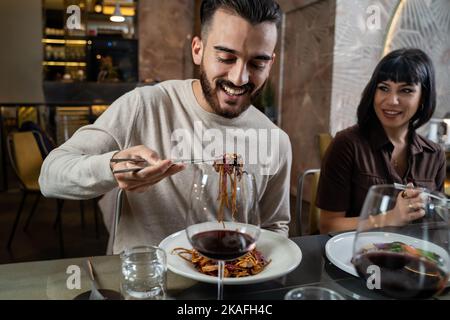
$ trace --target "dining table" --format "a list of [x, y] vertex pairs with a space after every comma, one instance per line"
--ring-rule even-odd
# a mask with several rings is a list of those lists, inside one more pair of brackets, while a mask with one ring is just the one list
[[[0, 265], [0, 300], [71, 300], [81, 296], [91, 288], [91, 282], [87, 271], [84, 267], [88, 258], [95, 269], [99, 288], [120, 292], [120, 273], [121, 275], [120, 257], [116, 255], [106, 255], [106, 256], [84, 257], [54, 260], [27, 262]], [[283, 300], [287, 292], [294, 288], [305, 286], [317, 286], [334, 290], [348, 300], [368, 300], [391, 299], [381, 294], [377, 289], [370, 290], [362, 279], [342, 270], [329, 261], [325, 252], [325, 246], [331, 235], [312, 235], [289, 238], [300, 248], [302, 255], [301, 262], [294, 270], [280, 277], [266, 281], [241, 285], [225, 285], [224, 292], [224, 300]], [[168, 271], [167, 276], [167, 299], [176, 300], [214, 300], [216, 296], [217, 284], [200, 282]], [[444, 292], [431, 299], [450, 300], [450, 291], [448, 287]]]

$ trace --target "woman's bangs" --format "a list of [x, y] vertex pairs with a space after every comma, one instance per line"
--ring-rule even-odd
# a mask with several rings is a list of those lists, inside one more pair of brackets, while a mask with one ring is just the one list
[[380, 71], [377, 78], [377, 83], [385, 81], [392, 81], [398, 83], [416, 84], [423, 83], [424, 79], [424, 75], [423, 72], [420, 72], [420, 66], [414, 66], [408, 61], [404, 59], [394, 59], [387, 62], [381, 66]]

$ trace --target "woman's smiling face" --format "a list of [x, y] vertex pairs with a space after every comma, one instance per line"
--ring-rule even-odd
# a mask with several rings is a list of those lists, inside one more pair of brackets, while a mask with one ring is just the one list
[[374, 99], [374, 106], [375, 112], [383, 127], [393, 129], [398, 129], [407, 128], [410, 121], [416, 113], [420, 104], [422, 91], [420, 84], [414, 84], [402, 82], [395, 82], [389, 80], [378, 83]]

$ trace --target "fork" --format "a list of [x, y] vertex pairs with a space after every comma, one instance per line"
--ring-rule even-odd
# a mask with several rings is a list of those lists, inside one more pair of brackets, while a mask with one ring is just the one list
[[88, 258], [86, 262], [87, 266], [88, 272], [91, 282], [91, 292], [89, 296], [89, 300], [106, 300], [106, 298], [98, 289], [98, 285], [96, 280], [94, 276], [94, 270], [90, 260]]
[[[110, 160], [110, 162], [117, 163], [122, 162], [126, 162], [143, 163], [146, 165], [142, 167], [137, 167], [122, 169], [114, 170], [112, 173], [114, 174], [132, 172], [137, 172], [145, 168], [145, 167], [152, 166], [145, 159], [141, 158], [115, 158]], [[222, 157], [215, 157], [217, 158], [207, 159], [178, 159], [172, 160], [173, 165], [174, 164], [197, 164], [202, 163], [213, 162], [222, 159]]]

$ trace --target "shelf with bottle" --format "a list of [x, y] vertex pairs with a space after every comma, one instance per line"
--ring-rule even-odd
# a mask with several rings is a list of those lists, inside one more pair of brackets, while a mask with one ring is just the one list
[[84, 46], [88, 44], [92, 41], [78, 37], [74, 38], [69, 38], [65, 37], [67, 38], [43, 38], [42, 41], [43, 44], [56, 45], [80, 46]]
[[45, 35], [50, 37], [57, 36], [64, 36], [65, 34], [64, 29], [51, 28], [47, 27], [45, 29]]
[[44, 61], [42, 62], [44, 74], [44, 79], [48, 81], [58, 81], [71, 82], [86, 81], [87, 66], [87, 48], [89, 40], [85, 39], [67, 37], [57, 39], [53, 38], [43, 38], [42, 40], [44, 52]]
[[86, 67], [88, 63], [84, 62], [65, 61], [43, 61], [43, 66], [47, 66], [64, 67]]
[[44, 66], [44, 80], [47, 81], [70, 82], [82, 82], [86, 81], [86, 66], [72, 65], [70, 63], [66, 63], [66, 64], [59, 66], [57, 64], [55, 68], [48, 68], [48, 65]]
[[63, 38], [43, 38], [42, 42], [44, 45], [44, 57], [43, 66], [48, 67], [68, 67], [85, 69], [87, 65], [86, 58], [87, 45], [92, 41], [78, 37], [75, 38], [71, 37], [65, 37]]
[[86, 62], [86, 46], [62, 46], [46, 45], [45, 48], [45, 54], [44, 52], [45, 61], [62, 62]]

